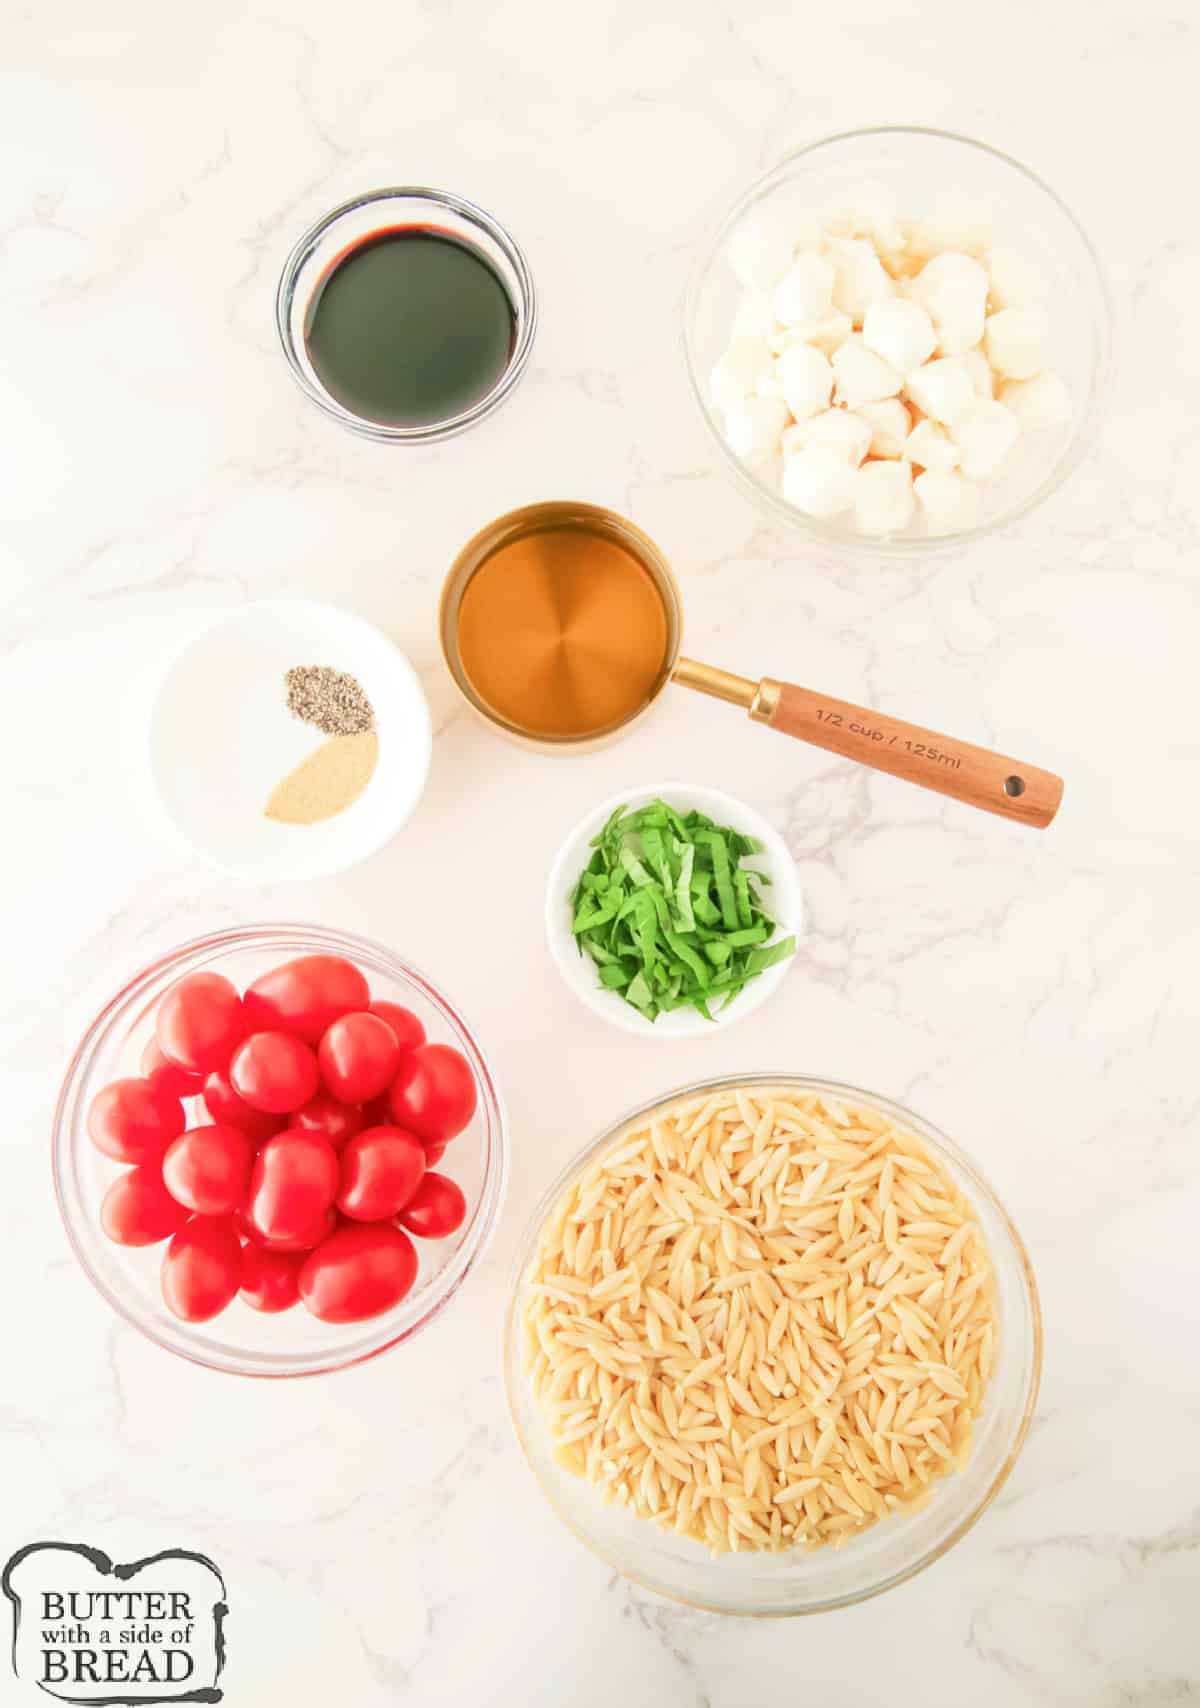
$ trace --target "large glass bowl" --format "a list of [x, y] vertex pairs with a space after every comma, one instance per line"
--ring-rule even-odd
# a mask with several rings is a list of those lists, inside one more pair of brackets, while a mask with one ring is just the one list
[[[1051, 189], [1023, 165], [981, 143], [942, 131], [905, 127], [885, 127], [835, 135], [795, 151], [751, 185], [713, 227], [699, 249], [682, 304], [682, 337], [690, 388], [726, 468], [769, 517], [819, 541], [876, 555], [910, 556], [984, 536], [1026, 514], [1058, 488], [1087, 452], [1098, 430], [1110, 390], [1114, 350], [1112, 303], [1100, 261], [1075, 217]], [[804, 514], [782, 498], [777, 466], [747, 467], [727, 445], [709, 395], [711, 368], [729, 343], [740, 286], [726, 257], [728, 242], [745, 220], [780, 220], [844, 210], [865, 187], [880, 188], [915, 216], [944, 209], [990, 223], [995, 236], [1039, 265], [1049, 283], [1051, 364], [1067, 383], [1073, 406], [1071, 418], [1060, 427], [1023, 433], [999, 477], [981, 486], [978, 505], [966, 526], [938, 533], [917, 522], [893, 538], [876, 540], [856, 531], [851, 512], [824, 521]]]
[[[358, 1363], [404, 1341], [424, 1327], [447, 1305], [483, 1252], [498, 1216], [507, 1166], [507, 1129], [492, 1071], [462, 1015], [422, 973], [393, 953], [367, 940], [342, 932], [298, 925], [261, 925], [230, 929], [186, 943], [137, 973], [112, 998], [86, 1032], [67, 1071], [56, 1113], [53, 1141], [54, 1180], [68, 1238], [85, 1272], [115, 1312], [160, 1346], [213, 1369], [263, 1378], [318, 1374]], [[479, 1104], [468, 1128], [452, 1142], [443, 1165], [467, 1196], [467, 1217], [455, 1236], [442, 1241], [416, 1241], [421, 1263], [413, 1289], [394, 1310], [363, 1323], [324, 1324], [298, 1305], [286, 1313], [265, 1316], [238, 1299], [211, 1322], [183, 1323], [165, 1308], [158, 1283], [164, 1244], [134, 1250], [114, 1244], [102, 1233], [97, 1214], [104, 1191], [122, 1168], [95, 1149], [86, 1132], [87, 1107], [98, 1090], [114, 1078], [137, 1074], [159, 997], [182, 976], [202, 969], [221, 972], [242, 990], [260, 974], [294, 956], [331, 953], [351, 960], [368, 977], [373, 997], [400, 1002], [418, 1014], [431, 1040], [451, 1043], [465, 1054], [475, 1075]], [[189, 1112], [189, 1126], [210, 1120], [199, 1103]]]
[[[820, 1612], [858, 1602], [899, 1584], [941, 1556], [970, 1529], [1002, 1487], [1025, 1441], [1037, 1397], [1042, 1353], [1040, 1308], [1030, 1261], [1012, 1221], [972, 1162], [944, 1135], [910, 1111], [870, 1091], [804, 1076], [779, 1073], [729, 1076], [690, 1084], [634, 1111], [590, 1143], [548, 1188], [522, 1241], [505, 1324], [505, 1374], [510, 1411], [520, 1445], [539, 1485], [561, 1518], [608, 1565], [644, 1587], [693, 1606], [736, 1615], [783, 1616]], [[663, 1532], [619, 1505], [604, 1505], [595, 1487], [554, 1463], [551, 1441], [524, 1370], [522, 1322], [528, 1273], [542, 1224], [572, 1179], [626, 1130], [642, 1124], [680, 1100], [735, 1086], [827, 1094], [876, 1109], [917, 1134], [953, 1177], [976, 1212], [992, 1257], [999, 1321], [998, 1345], [967, 1466], [936, 1481], [924, 1507], [883, 1520], [839, 1546], [772, 1554], [743, 1552], [714, 1558], [696, 1542]]]

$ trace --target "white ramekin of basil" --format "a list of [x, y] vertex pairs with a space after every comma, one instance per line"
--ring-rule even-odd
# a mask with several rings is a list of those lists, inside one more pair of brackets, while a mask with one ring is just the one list
[[681, 782], [633, 789], [600, 804], [575, 826], [556, 855], [546, 890], [545, 921], [551, 953], [567, 984], [593, 1012], [626, 1031], [651, 1036], [704, 1036], [755, 1011], [779, 985], [791, 967], [802, 922], [802, 897], [795, 864], [782, 838], [760, 814], [722, 791]]

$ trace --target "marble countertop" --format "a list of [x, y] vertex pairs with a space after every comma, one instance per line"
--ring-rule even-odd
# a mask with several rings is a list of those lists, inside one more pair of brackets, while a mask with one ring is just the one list
[[[1200, 149], [1200, 19], [1184, 0], [805, 7], [664, 0], [484, 7], [460, 0], [176, 6], [131, 1], [0, 6], [0, 357], [4, 943], [0, 1237], [6, 1375], [0, 1400], [0, 1557], [33, 1538], [68, 1534], [124, 1556], [182, 1543], [219, 1558], [230, 1585], [228, 1704], [728, 1707], [811, 1693], [845, 1708], [902, 1699], [940, 1708], [1200, 1702], [1200, 1413], [1196, 1247], [1200, 895], [1195, 695], [1200, 527], [1200, 216], [1185, 165]], [[1042, 1289], [1048, 1339], [1041, 1403], [1025, 1452], [996, 1506], [946, 1559], [883, 1599], [814, 1620], [757, 1624], [689, 1612], [615, 1580], [544, 1508], [510, 1437], [499, 1385], [498, 1330], [515, 1239], [544, 1184], [582, 1141], [639, 1098], [708, 1072], [789, 1066], [863, 1083], [912, 1105], [974, 1153], [1027, 1237]], [[492, 1253], [442, 1320], [400, 1352], [337, 1378], [281, 1386], [222, 1379], [169, 1358], [112, 1320], [67, 1251], [50, 1190], [46, 1140], [61, 1069], [82, 1028], [117, 979], [174, 942], [229, 923], [288, 917], [338, 925], [395, 943], [463, 1000], [496, 1061], [511, 1115], [515, 1162]], [[789, 145], [892, 118], [976, 134], [1034, 166], [1076, 210], [1109, 264], [1120, 318], [1122, 366], [1102, 445], [1055, 499], [1009, 533], [925, 565], [847, 563], [768, 528], [715, 465], [681, 384], [672, 315], [693, 243], [709, 213]], [[460, 710], [437, 657], [435, 594], [456, 547], [501, 508], [554, 495], [616, 504], [658, 539], [680, 570], [693, 640], [727, 668], [799, 679], [1042, 762], [1067, 776], [1066, 806], [1049, 834], [1024, 831], [766, 734], [719, 705], [673, 693], [634, 739], [568, 765], [509, 749]], [[371, 862], [337, 879], [285, 888], [235, 888], [160, 839], [134, 804], [135, 681], [201, 612], [283, 592], [334, 600], [382, 625], [419, 666], [437, 723], [432, 780], [410, 826]], [[276, 350], [271, 301], [282, 257], [306, 222], [351, 192], [386, 181], [444, 183], [495, 209], [525, 244], [541, 289], [543, 319], [529, 374], [502, 413], [464, 439], [414, 454], [355, 440], [303, 402]], [[587, 806], [629, 785], [674, 778], [734, 789], [783, 830], [805, 886], [809, 933], [785, 994], [713, 1044], [637, 1042], [564, 999], [541, 936], [542, 866]], [[501, 900], [484, 927], [448, 927], [428, 898], [465, 881], [480, 857]]]

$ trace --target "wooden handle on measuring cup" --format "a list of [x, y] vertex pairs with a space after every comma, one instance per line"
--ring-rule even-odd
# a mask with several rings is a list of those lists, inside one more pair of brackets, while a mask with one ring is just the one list
[[763, 678], [751, 707], [751, 716], [783, 733], [995, 814], [1042, 829], [1055, 817], [1063, 794], [1063, 781], [1058, 775], [1006, 756], [793, 684]]

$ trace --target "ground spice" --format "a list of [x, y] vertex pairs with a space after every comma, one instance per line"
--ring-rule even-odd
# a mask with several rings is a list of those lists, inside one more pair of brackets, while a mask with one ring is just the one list
[[352, 804], [365, 790], [373, 774], [378, 758], [378, 737], [373, 728], [335, 736], [321, 745], [278, 784], [268, 798], [264, 815], [275, 821], [292, 824], [312, 824], [331, 818]]
[[373, 730], [375, 722], [373, 708], [360, 683], [351, 675], [323, 666], [298, 666], [285, 671], [285, 685], [288, 709], [296, 717], [312, 724], [327, 735], [335, 737], [355, 735]]

